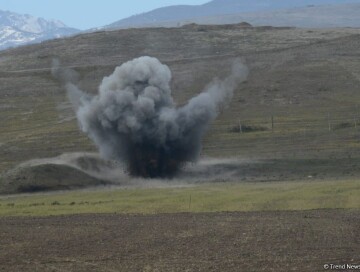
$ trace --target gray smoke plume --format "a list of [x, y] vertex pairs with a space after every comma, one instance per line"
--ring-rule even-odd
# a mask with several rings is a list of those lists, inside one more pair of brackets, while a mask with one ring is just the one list
[[[168, 66], [162, 64], [158, 59], [149, 57], [140, 57], [117, 67], [112, 75], [105, 77], [100, 85], [98, 95], [92, 97], [80, 90], [73, 81], [64, 81], [70, 100], [74, 107], [81, 129], [94, 141], [103, 157], [107, 159], [113, 159], [125, 162], [131, 175], [151, 178], [158, 177], [172, 177], [184, 163], [196, 161], [201, 149], [201, 140], [208, 126], [217, 116], [220, 110], [230, 102], [234, 90], [238, 84], [246, 79], [248, 72], [247, 68], [239, 61], [234, 62], [231, 74], [223, 80], [216, 79], [201, 93], [190, 100], [185, 106], [176, 107], [172, 97], [170, 88], [171, 72]], [[53, 74], [61, 80], [68, 75], [75, 79], [75, 74], [63, 69], [58, 65], [54, 65]]]

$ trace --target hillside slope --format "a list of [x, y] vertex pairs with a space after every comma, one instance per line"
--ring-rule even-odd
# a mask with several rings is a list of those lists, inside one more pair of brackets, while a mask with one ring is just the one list
[[[349, 3], [356, 3], [360, 4], [360, 0], [305, 0], [286, 1], [284, 0], [259, 0], [255, 1], [233, 0], [215, 0], [202, 5], [186, 5], [172, 6], [156, 9], [155, 10], [120, 20], [104, 27], [108, 29], [151, 26], [176, 26], [191, 22], [214, 24], [221, 24], [225, 21], [228, 23], [237, 23], [250, 20], [249, 22], [255, 24], [272, 25], [275, 19], [274, 25], [278, 25], [287, 26], [301, 26], [297, 24], [295, 24], [297, 17], [289, 17], [288, 11], [282, 11], [288, 9], [295, 9], [289, 12], [303, 14], [304, 12], [309, 16], [316, 16], [325, 17], [327, 22], [331, 22], [331, 14], [327, 14], [327, 7], [320, 6], [315, 8], [320, 9], [314, 14], [308, 13], [303, 9], [308, 6], [313, 7], [320, 5], [336, 5], [343, 9], [342, 5]], [[346, 18], [350, 21], [341, 21], [350, 23], [358, 18], [357, 14], [350, 13]], [[283, 18], [271, 18], [272, 14], [277, 16], [279, 14], [287, 20], [283, 22]], [[262, 19], [259, 24], [256, 20], [258, 14]], [[231, 21], [225, 17], [228, 15], [233, 15]], [[343, 11], [340, 11], [339, 16], [344, 16]], [[335, 24], [329, 25], [324, 23], [328, 28]], [[311, 17], [312, 21], [316, 20], [316, 17]], [[315, 24], [310, 27], [319, 27]], [[205, 19], [210, 16], [212, 19]], [[354, 26], [352, 24], [344, 26]], [[340, 28], [343, 24], [337, 26]]]
[[[300, 8], [272, 11], [261, 12], [229, 15], [208, 17], [208, 18], [203, 17], [190, 19], [189, 21], [204, 24], [230, 24], [245, 21], [257, 26], [265, 25], [278, 26], [290, 26], [299, 27], [320, 28], [343, 27], [360, 27], [360, 3], [356, 4], [327, 5], [321, 6], [311, 6]], [[179, 24], [176, 22], [170, 23], [166, 24], [169, 26]]]
[[[68, 152], [96, 150], [93, 144], [80, 132], [71, 107], [61, 86], [52, 77], [50, 71], [52, 59], [59, 58], [65, 66], [73, 67], [81, 76], [80, 87], [94, 94], [103, 77], [110, 74], [116, 66], [135, 57], [148, 55], [156, 57], [169, 66], [173, 73], [172, 88], [175, 101], [180, 105], [199, 92], [216, 76], [223, 77], [228, 74], [233, 59], [240, 56], [248, 66], [251, 72], [247, 82], [238, 87], [230, 106], [212, 126], [204, 141], [203, 155], [218, 157], [237, 157], [254, 160], [261, 159], [300, 160], [306, 158], [327, 160], [331, 166], [336, 166], [339, 159], [349, 159], [348, 168], [340, 170], [352, 175], [352, 167], [358, 167], [351, 160], [359, 156], [357, 149], [359, 145], [360, 65], [357, 60], [360, 55], [360, 29], [306, 29], [261, 27], [253, 28], [240, 25], [208, 26], [190, 25], [182, 28], [135, 29], [90, 33], [0, 52], [0, 130], [0, 172], [7, 170], [21, 162], [35, 158], [46, 158]], [[315, 173], [303, 171], [306, 177]], [[239, 124], [243, 128], [240, 134]]]

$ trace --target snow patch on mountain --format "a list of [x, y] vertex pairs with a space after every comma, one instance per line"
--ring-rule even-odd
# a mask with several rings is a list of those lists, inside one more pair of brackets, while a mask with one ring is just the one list
[[60, 21], [56, 20], [47, 20], [42, 18], [38, 18], [27, 14], [19, 14], [8, 11], [0, 11], [0, 50], [21, 45], [32, 43], [40, 42], [45, 40], [67, 36], [77, 33], [80, 30], [68, 27]]

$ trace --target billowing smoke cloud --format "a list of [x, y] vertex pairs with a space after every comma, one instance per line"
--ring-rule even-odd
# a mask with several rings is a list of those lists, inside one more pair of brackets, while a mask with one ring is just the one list
[[[162, 177], [172, 177], [184, 163], [196, 161], [201, 149], [201, 140], [210, 123], [216, 118], [220, 110], [228, 104], [238, 84], [246, 79], [248, 72], [247, 68], [239, 61], [234, 62], [231, 74], [223, 80], [216, 79], [201, 93], [190, 100], [185, 106], [176, 107], [172, 97], [170, 88], [171, 72], [168, 67], [155, 58], [147, 57], [140, 57], [117, 67], [112, 75], [105, 77], [100, 85], [98, 95], [92, 97], [80, 90], [74, 82], [75, 75], [55, 64], [53, 74], [58, 78], [63, 81], [68, 92], [68, 96], [74, 107], [81, 129], [94, 141], [103, 157], [107, 159], [113, 159], [125, 162], [130, 175], [149, 178]], [[64, 80], [69, 74], [72, 80]]]

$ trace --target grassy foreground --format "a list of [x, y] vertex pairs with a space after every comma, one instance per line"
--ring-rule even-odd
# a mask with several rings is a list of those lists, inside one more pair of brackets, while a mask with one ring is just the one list
[[138, 189], [106, 189], [99, 191], [84, 191], [62, 192], [57, 193], [2, 197], [0, 199], [0, 216], [43, 216], [88, 213], [137, 213], [142, 214], [188, 212], [246, 211], [283, 210], [301, 210], [326, 208], [333, 209], [360, 209], [360, 181], [356, 180], [347, 181], [329, 181], [249, 183], [233, 184], [235, 183], [195, 186], [197, 187], [175, 188]]

